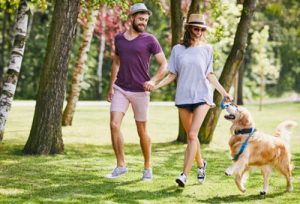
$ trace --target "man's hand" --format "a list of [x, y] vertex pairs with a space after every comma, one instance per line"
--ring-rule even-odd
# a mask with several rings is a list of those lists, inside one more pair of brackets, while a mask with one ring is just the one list
[[112, 101], [112, 97], [114, 93], [114, 90], [113, 89], [109, 89], [107, 97], [107, 101], [110, 102]]
[[147, 81], [146, 81], [143, 86], [145, 91], [153, 91], [155, 86], [155, 82], [151, 80]]

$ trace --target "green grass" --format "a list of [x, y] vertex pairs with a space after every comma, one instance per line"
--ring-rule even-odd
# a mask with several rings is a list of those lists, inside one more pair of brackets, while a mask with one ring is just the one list
[[197, 184], [195, 168], [192, 170], [186, 188], [182, 189], [176, 186], [174, 180], [182, 168], [185, 145], [171, 142], [176, 139], [178, 119], [176, 108], [172, 106], [163, 107], [151, 106], [150, 113], [149, 131], [153, 142], [153, 170], [155, 178], [151, 183], [140, 182], [143, 161], [131, 111], [126, 115], [122, 128], [124, 132], [126, 159], [129, 170], [126, 176], [113, 180], [102, 178], [115, 166], [115, 159], [110, 145], [109, 120], [109, 112], [108, 107], [78, 107], [72, 127], [63, 128], [65, 148], [65, 154], [52, 156], [26, 156], [21, 153], [29, 133], [31, 125], [34, 107], [13, 106], [10, 112], [3, 141], [0, 145], [0, 203], [193, 203], [197, 202], [202, 203], [300, 203], [300, 186], [300, 103], [290, 103], [286, 104], [265, 105], [260, 113], [257, 106], [247, 106], [253, 114], [258, 129], [268, 133], [273, 133], [276, 126], [281, 120], [292, 119], [298, 122], [299, 126], [294, 129], [292, 139], [292, 145], [293, 161], [296, 167], [293, 172], [294, 180], [294, 191], [290, 193], [285, 193], [285, 179], [275, 172], [271, 175], [269, 193], [265, 199], [257, 195], [262, 186], [262, 177], [258, 170], [251, 173], [247, 184], [247, 193], [241, 194], [238, 190], [232, 177], [226, 177], [223, 172], [231, 162], [227, 143], [230, 136], [229, 131], [230, 123], [221, 118], [215, 132], [213, 142], [208, 146], [202, 146], [202, 154], [208, 162], [207, 179], [204, 185]]

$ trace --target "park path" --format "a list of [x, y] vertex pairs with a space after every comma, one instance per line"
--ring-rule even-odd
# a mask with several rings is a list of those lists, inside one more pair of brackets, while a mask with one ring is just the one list
[[[300, 95], [295, 93], [296, 94], [292, 94], [288, 97], [272, 99], [264, 100], [263, 103], [264, 104], [283, 103], [288, 102], [300, 102]], [[77, 106], [82, 106], [80, 107], [89, 106], [109, 106], [110, 103], [106, 101], [78, 101]], [[12, 107], [17, 106], [21, 106], [34, 107], [35, 105], [35, 101], [31, 100], [14, 100], [12, 104]], [[172, 101], [153, 101], [149, 103], [152, 106], [174, 106], [174, 102]], [[247, 105], [257, 104], [260, 102], [256, 101], [246, 101], [245, 104]]]

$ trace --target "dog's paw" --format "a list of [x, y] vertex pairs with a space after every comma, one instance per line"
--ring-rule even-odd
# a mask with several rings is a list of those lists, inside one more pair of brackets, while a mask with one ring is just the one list
[[268, 192], [262, 190], [261, 192], [260, 190], [260, 196], [264, 198], [266, 197], [266, 193]]
[[263, 196], [267, 195], [266, 194], [266, 191], [260, 191], [260, 195]]
[[229, 168], [225, 170], [225, 174], [226, 176], [230, 176], [234, 174], [233, 173], [232, 169]]
[[246, 188], [239, 188], [239, 190], [243, 193], [247, 192], [246, 191]]
[[292, 192], [293, 190], [293, 186], [288, 186], [287, 189], [288, 192]]

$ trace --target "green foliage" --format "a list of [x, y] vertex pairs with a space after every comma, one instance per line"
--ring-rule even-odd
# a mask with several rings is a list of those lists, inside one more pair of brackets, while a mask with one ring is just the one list
[[265, 5], [260, 6], [258, 11], [257, 11], [254, 28], [257, 30], [262, 29], [263, 25], [268, 25], [270, 29], [269, 33], [270, 35], [269, 40], [276, 43], [272, 45], [273, 49], [273, 54], [276, 60], [280, 61], [281, 63], [280, 73], [278, 81], [276, 83], [281, 85], [274, 86], [274, 85], [267, 86], [267, 90], [269, 94], [279, 96], [285, 92], [294, 90], [295, 91], [300, 92], [300, 73], [299, 75], [300, 60], [299, 55], [300, 57], [300, 39], [299, 41], [300, 26], [297, 22], [300, 17], [299, 10], [300, 6], [300, 2], [298, 1], [279, 0]]
[[233, 43], [234, 38], [237, 26], [242, 9], [241, 5], [237, 5], [231, 2], [225, 2], [219, 0], [215, 1], [211, 1], [207, 6], [203, 12], [210, 17], [206, 19], [208, 24], [211, 28], [207, 31], [207, 41], [213, 46], [214, 50], [214, 70], [217, 74], [219, 76], [222, 70]]
[[[280, 62], [280, 68], [279, 79], [267, 85], [266, 90], [269, 95], [279, 95], [289, 91], [295, 90], [300, 92], [300, 27], [298, 21], [300, 4], [298, 1], [279, 0], [271, 2], [263, 1], [259, 1], [258, 6], [249, 36], [251, 38], [255, 32], [260, 32], [266, 24], [269, 28], [269, 36], [268, 41], [267, 58], [276, 62]], [[51, 16], [51, 12], [54, 2], [53, 0], [30, 0], [30, 6], [33, 10], [34, 16], [31, 32], [28, 39], [17, 89], [16, 98], [21, 99], [34, 99], [38, 88], [39, 73], [44, 59]], [[214, 1], [205, 1], [201, 7], [201, 12], [207, 17], [206, 21], [211, 28], [206, 32], [206, 36], [208, 43], [212, 44], [214, 51], [214, 70], [219, 77], [233, 42], [236, 29], [239, 19], [242, 5], [238, 5], [233, 1], [228, 1], [216, 0]], [[149, 21], [147, 31], [155, 35], [159, 41], [167, 58], [169, 58], [171, 45], [170, 15], [165, 12], [162, 8], [163, 3], [167, 7], [168, 1], [162, 3], [157, 0], [135, 0], [131, 1], [113, 0], [91, 0], [87, 1], [82, 1], [82, 10], [90, 6], [96, 9], [105, 4], [109, 7], [113, 7], [121, 4], [123, 20], [127, 19], [126, 11], [128, 11], [129, 6], [137, 2], [144, 2], [153, 13]], [[97, 92], [98, 80], [96, 76], [96, 68], [98, 64], [98, 57], [99, 43], [97, 39], [93, 39], [87, 65], [88, 68], [82, 86], [81, 100], [92, 99], [103, 99], [107, 91], [111, 63], [111, 59], [109, 54], [110, 48], [106, 47], [103, 69], [103, 94], [101, 97]], [[20, 0], [9, 0], [11, 1], [0, 0], [0, 10], [8, 8], [9, 16], [7, 23], [7, 28], [4, 45], [4, 60], [5, 62], [3, 67], [7, 67], [9, 58], [13, 34], [13, 25], [17, 8]], [[245, 97], [249, 98], [257, 96], [257, 88], [255, 84], [257, 78], [252, 71], [252, 67], [255, 63], [254, 55], [255, 51], [250, 45], [247, 51], [247, 62], [245, 70], [244, 85]], [[152, 100], [173, 100], [175, 92], [175, 84], [164, 87], [152, 94]], [[77, 32], [77, 38], [72, 49], [69, 76], [71, 76], [73, 66], [76, 58], [80, 40], [80, 32]], [[158, 66], [153, 58], [150, 69], [151, 75], [157, 70]], [[4, 24], [3, 20], [5, 19], [4, 12], [0, 12], [0, 29], [2, 30]], [[2, 32], [0, 32], [0, 39], [2, 39]], [[251, 45], [251, 40], [247, 43]]]
[[9, 8], [8, 11], [10, 13], [16, 12], [14, 11], [18, 8], [19, 2], [21, 0], [8, 0], [10, 1], [4, 0], [0, 0], [0, 11], [3, 10], [4, 10], [8, 7]]

